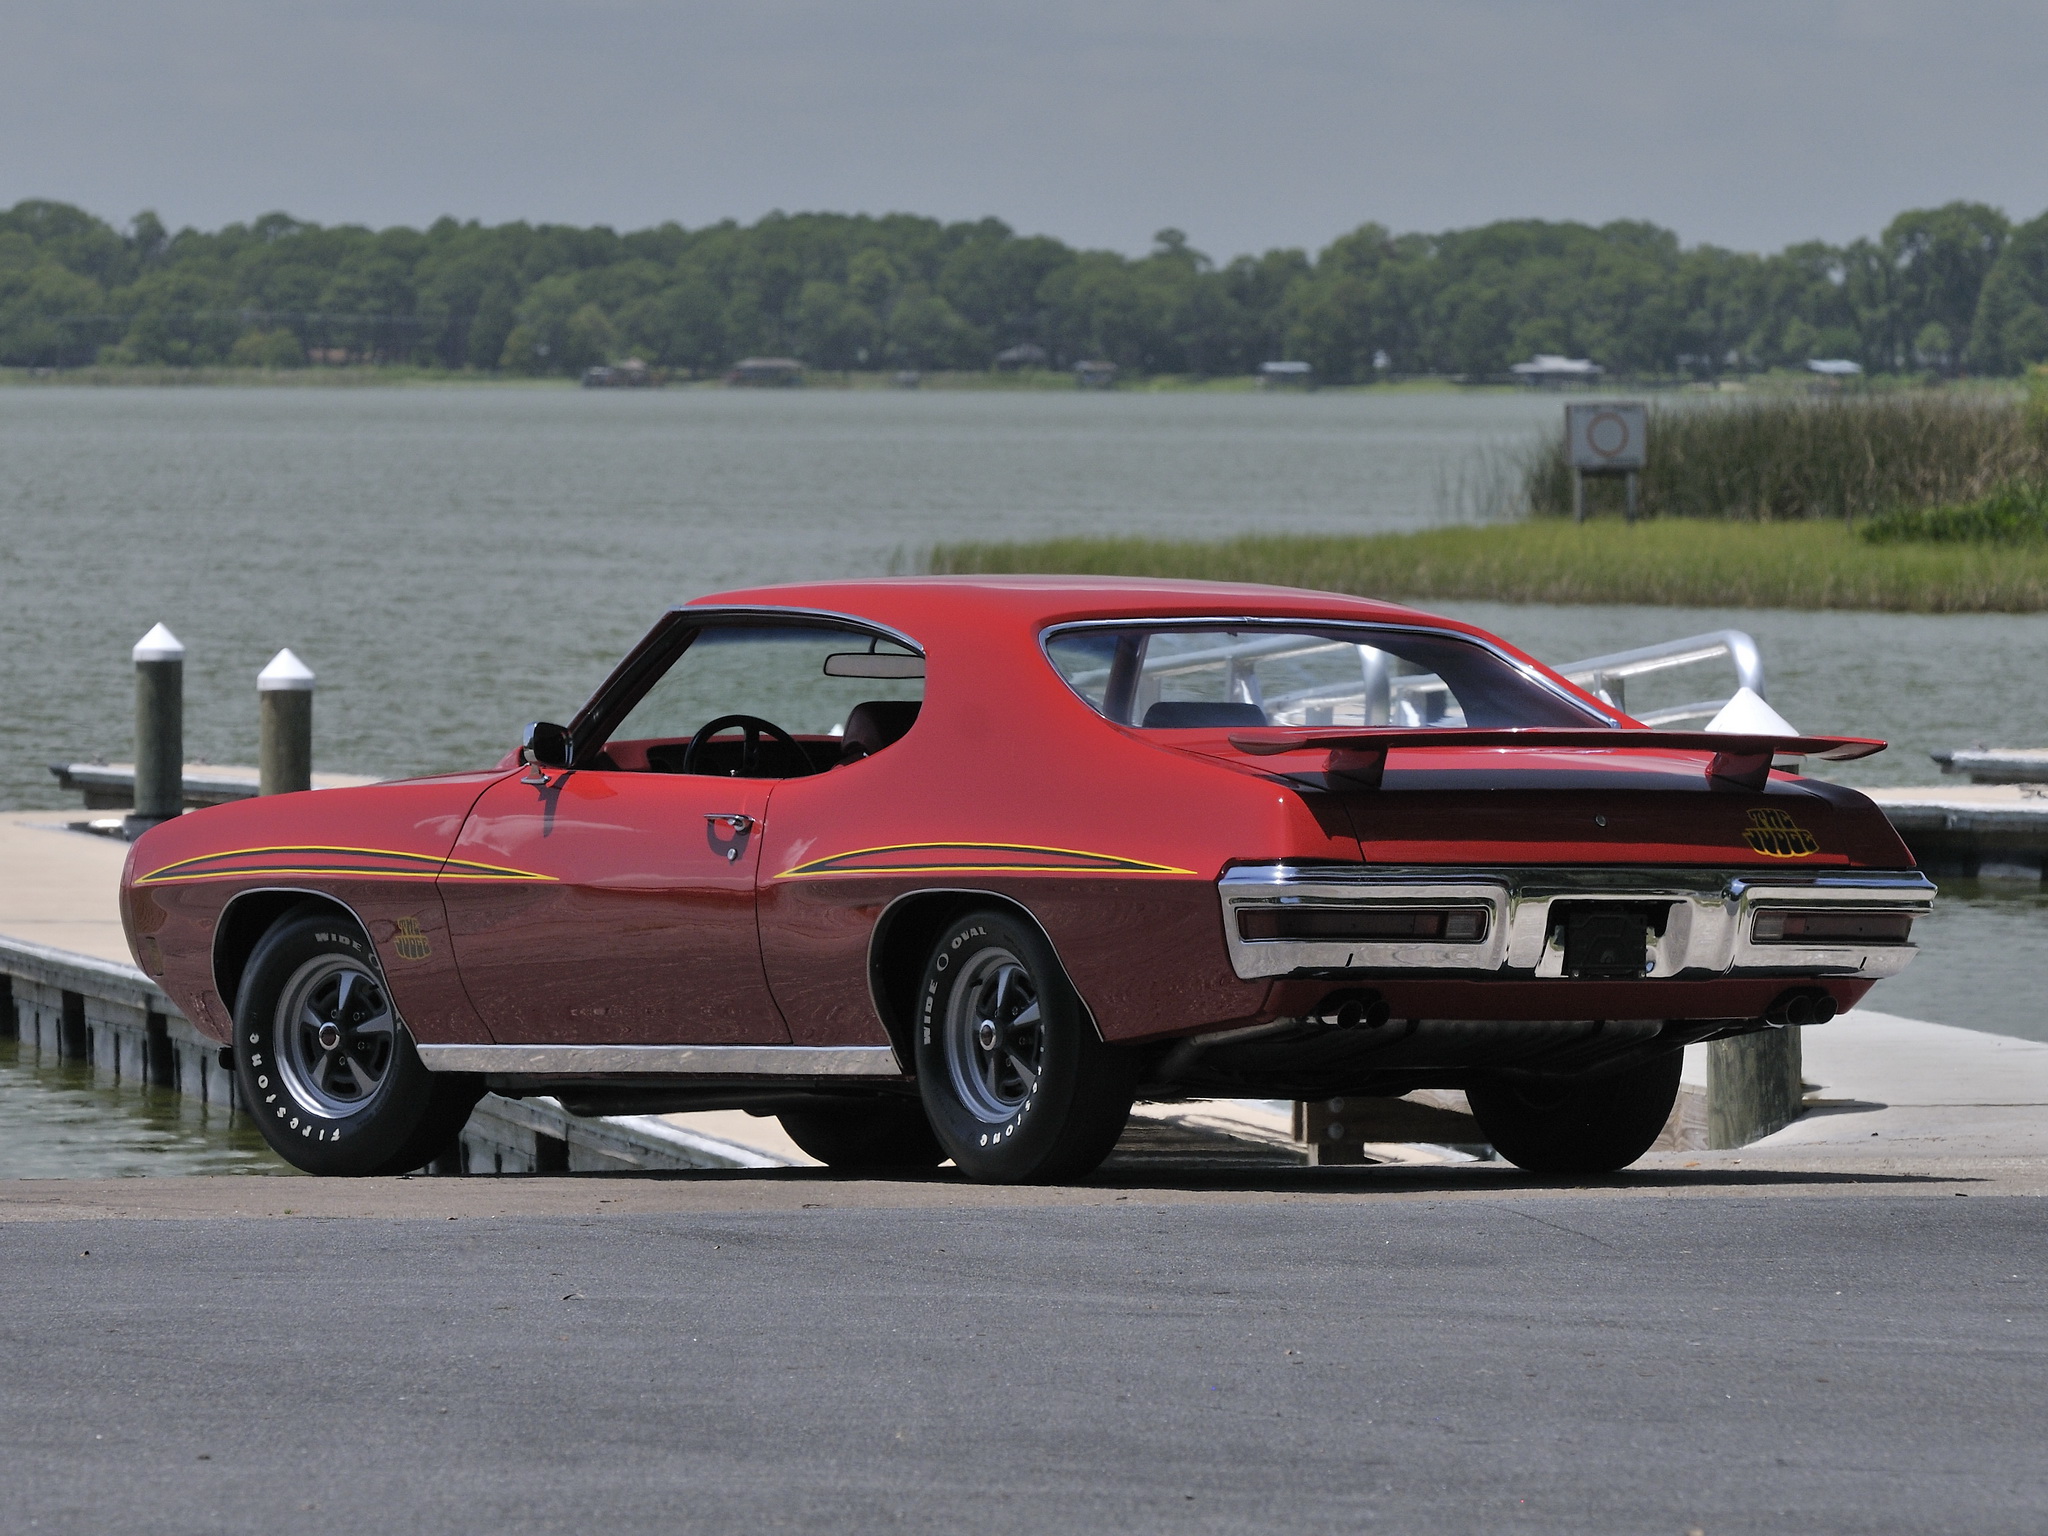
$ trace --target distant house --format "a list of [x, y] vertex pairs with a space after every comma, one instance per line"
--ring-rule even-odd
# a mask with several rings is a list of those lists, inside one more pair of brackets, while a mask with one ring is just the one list
[[1844, 359], [1810, 359], [1804, 364], [1809, 372], [1829, 378], [1847, 378], [1863, 375], [1864, 369], [1856, 361]]
[[1108, 389], [1114, 385], [1117, 373], [1117, 365], [1107, 360], [1085, 360], [1075, 364], [1074, 369], [1077, 385], [1082, 388]]
[[1314, 382], [1312, 365], [1302, 361], [1268, 361], [1259, 366], [1259, 383], [1261, 388], [1286, 387], [1311, 388]]
[[1536, 354], [1528, 361], [1512, 365], [1511, 371], [1519, 381], [1534, 385], [1591, 382], [1598, 379], [1605, 371], [1602, 366], [1588, 359], [1577, 359], [1551, 354]]
[[1030, 368], [1045, 368], [1049, 362], [1049, 354], [1045, 348], [1031, 343], [1021, 343], [997, 353], [992, 360], [995, 371], [1014, 371]]
[[802, 383], [803, 365], [795, 359], [766, 357], [751, 357], [738, 360], [726, 375], [726, 384], [736, 386], [771, 387], [787, 387]]
[[643, 360], [631, 357], [618, 365], [597, 365], [585, 370], [581, 382], [585, 388], [619, 387], [645, 387], [658, 381]]

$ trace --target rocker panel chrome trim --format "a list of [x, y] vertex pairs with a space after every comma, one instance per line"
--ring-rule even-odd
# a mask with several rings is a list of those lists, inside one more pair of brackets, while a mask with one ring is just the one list
[[513, 1074], [631, 1074], [836, 1077], [897, 1077], [903, 1075], [893, 1050], [887, 1046], [859, 1047], [664, 1045], [420, 1045], [416, 1049], [429, 1070]]
[[[1930, 911], [1937, 887], [1918, 871], [1782, 871], [1654, 867], [1554, 868], [1299, 866], [1273, 864], [1232, 867], [1218, 883], [1231, 964], [1243, 980], [1342, 970], [1530, 979], [1562, 976], [1563, 950], [1551, 932], [1550, 907], [1558, 899], [1669, 905], [1670, 917], [1652, 952], [1648, 979], [1703, 979], [1731, 975], [1826, 975], [1880, 979], [1902, 971], [1917, 951], [1915, 946], [1755, 944], [1750, 937], [1754, 913], [1767, 908], [1828, 906], [1923, 915]], [[1455, 903], [1487, 905], [1492, 913], [1487, 938], [1476, 944], [1368, 944], [1339, 940], [1245, 940], [1238, 931], [1240, 910], [1286, 906], [1407, 908]]]

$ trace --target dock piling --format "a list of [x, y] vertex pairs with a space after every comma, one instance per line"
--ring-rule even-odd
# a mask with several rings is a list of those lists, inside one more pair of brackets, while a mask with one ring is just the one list
[[258, 795], [269, 795], [309, 790], [312, 778], [312, 705], [316, 676], [289, 648], [281, 649], [258, 676], [260, 726]]
[[1716, 1041], [1707, 1045], [1708, 1148], [1737, 1149], [1785, 1127], [1800, 1116], [1803, 1108], [1803, 1065], [1801, 1029], [1795, 1025]]
[[85, 995], [79, 992], [66, 989], [61, 991], [56, 1046], [56, 1053], [60, 1059], [88, 1060], [90, 1056], [90, 1033], [85, 1010]]
[[153, 827], [182, 813], [183, 804], [182, 677], [185, 647], [165, 625], [158, 623], [136, 643], [131, 654], [136, 668], [136, 739], [134, 807], [123, 823], [124, 835], [131, 841]]

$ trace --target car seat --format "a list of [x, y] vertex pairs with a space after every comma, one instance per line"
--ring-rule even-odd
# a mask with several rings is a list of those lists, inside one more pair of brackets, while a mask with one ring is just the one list
[[894, 743], [907, 733], [918, 717], [922, 705], [918, 701], [884, 700], [863, 702], [854, 706], [846, 719], [839, 758], [840, 765], [857, 761]]
[[1222, 728], [1244, 726], [1264, 727], [1269, 723], [1263, 709], [1256, 704], [1237, 702], [1157, 701], [1148, 708], [1142, 721], [1142, 728]]

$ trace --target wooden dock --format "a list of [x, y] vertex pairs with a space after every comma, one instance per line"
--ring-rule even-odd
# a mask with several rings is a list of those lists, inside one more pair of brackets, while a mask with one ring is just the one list
[[[87, 810], [123, 809], [134, 805], [136, 768], [133, 763], [86, 761], [49, 765], [60, 788], [80, 793]], [[259, 794], [260, 770], [254, 766], [186, 763], [182, 775], [183, 804], [190, 810], [255, 797]], [[312, 777], [313, 789], [349, 787], [378, 782], [373, 776], [316, 772]]]
[[1974, 747], [1930, 754], [1945, 775], [1962, 776], [1977, 784], [2003, 784], [2048, 783], [2048, 748], [1996, 748]]
[[2048, 852], [2048, 784], [2016, 783], [1974, 784], [1866, 790], [1885, 813], [1922, 867], [1934, 876], [2041, 879]]

